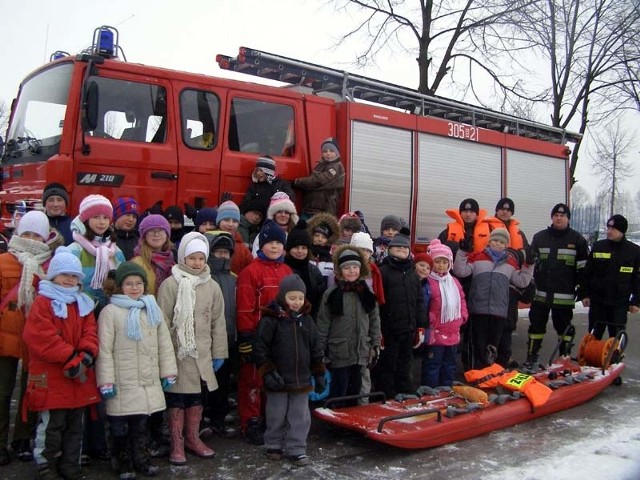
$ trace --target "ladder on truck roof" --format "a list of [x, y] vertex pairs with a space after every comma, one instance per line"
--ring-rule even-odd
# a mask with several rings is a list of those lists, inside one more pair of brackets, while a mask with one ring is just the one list
[[215, 57], [220, 69], [238, 72], [309, 88], [314, 93], [328, 92], [339, 95], [343, 100], [353, 100], [358, 99], [401, 109], [417, 114], [442, 118], [462, 123], [556, 143], [577, 142], [582, 138], [581, 134], [569, 132], [561, 128], [523, 119], [464, 103], [425, 94], [409, 88], [351, 73], [247, 47], [240, 47], [239, 54], [235, 57], [220, 54]]

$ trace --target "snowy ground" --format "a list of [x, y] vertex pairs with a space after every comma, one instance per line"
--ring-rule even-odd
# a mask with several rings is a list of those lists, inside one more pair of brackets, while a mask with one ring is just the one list
[[[215, 437], [210, 444], [217, 450], [216, 460], [202, 460], [190, 457], [186, 467], [170, 467], [164, 459], [158, 462], [162, 469], [160, 479], [297, 479], [358, 480], [399, 479], [522, 480], [636, 480], [640, 479], [640, 315], [629, 316], [630, 345], [626, 353], [623, 386], [611, 386], [591, 401], [575, 408], [473, 439], [429, 450], [406, 451], [383, 445], [363, 438], [358, 434], [331, 427], [315, 419], [309, 439], [309, 453], [313, 462], [307, 467], [295, 468], [286, 462], [276, 462], [265, 459], [258, 448], [250, 446], [239, 439], [223, 440]], [[0, 468], [0, 479], [32, 479], [33, 467], [14, 460], [9, 466]], [[514, 340], [515, 358], [523, 360], [528, 320], [521, 318]], [[96, 462], [85, 470], [88, 479], [113, 479], [106, 462]], [[579, 309], [574, 318], [579, 337], [586, 331], [585, 309]], [[549, 356], [555, 336], [548, 332], [542, 354]]]

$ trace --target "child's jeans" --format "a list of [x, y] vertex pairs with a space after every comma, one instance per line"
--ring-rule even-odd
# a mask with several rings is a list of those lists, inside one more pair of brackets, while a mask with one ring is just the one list
[[422, 363], [421, 385], [428, 386], [434, 388], [440, 386], [452, 386], [456, 373], [456, 364], [457, 346], [451, 346], [431, 345], [427, 347], [427, 351]]

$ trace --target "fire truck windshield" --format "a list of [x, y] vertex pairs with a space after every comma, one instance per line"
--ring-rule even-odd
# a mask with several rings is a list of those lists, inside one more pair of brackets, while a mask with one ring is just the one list
[[25, 80], [21, 88], [13, 116], [8, 131], [4, 163], [12, 164], [39, 161], [43, 161], [52, 155], [58, 152], [60, 140], [62, 134], [69, 92], [69, 88], [73, 67], [72, 63], [68, 62], [53, 66]]

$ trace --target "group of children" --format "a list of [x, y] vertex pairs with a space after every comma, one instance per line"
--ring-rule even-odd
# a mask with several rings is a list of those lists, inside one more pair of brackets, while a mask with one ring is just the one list
[[[46, 214], [33, 210], [22, 217], [0, 261], [3, 300], [0, 351], [3, 371], [2, 390], [11, 399], [19, 359], [23, 359], [23, 384], [20, 397], [29, 411], [38, 413], [33, 455], [37, 466], [37, 478], [81, 478], [81, 453], [91, 445], [91, 437], [84, 441], [88, 424], [98, 415], [104, 441], [104, 418], [108, 423], [112, 464], [119, 478], [135, 478], [135, 471], [145, 476], [158, 475], [158, 468], [150, 460], [147, 418], [166, 409], [171, 446], [170, 463], [178, 465], [186, 464], [185, 449], [207, 459], [216, 453], [200, 440], [203, 384], [208, 393], [218, 389], [216, 374], [229, 356], [224, 294], [213, 277], [207, 260], [218, 235], [213, 234], [211, 243], [202, 233], [192, 232], [182, 237], [175, 262], [171, 250], [168, 221], [159, 215], [149, 215], [140, 222], [140, 238], [133, 261], [127, 261], [116, 244], [111, 226], [114, 208], [102, 195], [91, 195], [82, 200], [72, 232], [74, 242], [68, 247], [58, 245], [52, 258], [52, 243], [59, 235], [51, 229]], [[17, 452], [29, 450], [35, 419], [23, 422], [26, 412], [18, 412], [13, 447]], [[2, 425], [4, 442], [8, 437], [8, 402], [3, 394]], [[224, 246], [231, 254], [233, 247], [231, 238]], [[12, 374], [13, 384], [5, 381]]]
[[[476, 254], [458, 253], [455, 260], [449, 247], [434, 239], [425, 253], [412, 254], [407, 224], [393, 214], [382, 218], [379, 237], [373, 240], [357, 211], [340, 216], [307, 208], [301, 221], [286, 183], [278, 180], [273, 158], [259, 157], [251, 185], [240, 207], [228, 198], [215, 209], [203, 207], [194, 216], [194, 232], [185, 231], [182, 211], [175, 206], [142, 215], [134, 198], [121, 196], [112, 203], [100, 194], [83, 198], [77, 219], [68, 222], [69, 234], [57, 234], [44, 212], [32, 211], [23, 216], [0, 259], [1, 294], [0, 369], [4, 398], [0, 415], [4, 452], [8, 435], [8, 399], [13, 391], [19, 358], [25, 366], [22, 389], [29, 411], [19, 413], [28, 421], [16, 422], [15, 441], [29, 443], [34, 421], [29, 412], [39, 412], [34, 452], [39, 478], [49, 478], [54, 469], [65, 478], [80, 478], [80, 450], [99, 449], [106, 422], [112, 466], [121, 479], [158, 475], [158, 468], [150, 461], [166, 422], [169, 432], [169, 463], [185, 465], [185, 449], [205, 459], [216, 453], [199, 438], [205, 415], [212, 430], [227, 438], [235, 432], [226, 422], [234, 375], [237, 379], [237, 400], [241, 434], [252, 444], [263, 445], [269, 459], [287, 458], [295, 465], [307, 465], [306, 440], [310, 425], [309, 398], [339, 397], [383, 390], [388, 397], [415, 392], [417, 385], [450, 386], [455, 379], [460, 328], [471, 314], [477, 366], [491, 364], [508, 296], [509, 283], [524, 287], [532, 277], [530, 266], [519, 267], [506, 253], [510, 233], [503, 229], [492, 230], [488, 248]], [[452, 271], [459, 277], [473, 276], [469, 299]], [[334, 165], [337, 147], [325, 141], [326, 163]], [[419, 381], [413, 378], [411, 368], [416, 356], [422, 361]], [[64, 188], [50, 188], [50, 196], [64, 196]], [[321, 173], [334, 182], [336, 171]], [[87, 440], [83, 417], [92, 429]]]

